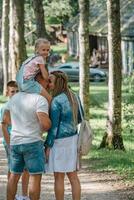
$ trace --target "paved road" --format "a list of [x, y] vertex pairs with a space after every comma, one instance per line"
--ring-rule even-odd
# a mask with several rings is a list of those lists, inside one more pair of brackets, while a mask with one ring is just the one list
[[[96, 175], [91, 174], [87, 168], [87, 164], [82, 166], [84, 167], [83, 168], [79, 174], [82, 186], [82, 196], [81, 200], [120, 200], [120, 198], [118, 192], [115, 191], [115, 189], [110, 183], [106, 182], [99, 177], [96, 177]], [[0, 138], [0, 200], [6, 200], [6, 192], [7, 176], [6, 178], [7, 170], [7, 163], [6, 161], [5, 152]], [[54, 185], [53, 180], [53, 176], [51, 175], [43, 175], [42, 182], [41, 200], [52, 200], [56, 199], [54, 198], [53, 185]], [[66, 180], [65, 189], [66, 190], [65, 195], [65, 200], [71, 200], [71, 189], [68, 180]], [[20, 191], [21, 189], [20, 184], [19, 182], [18, 193], [22, 192]]]

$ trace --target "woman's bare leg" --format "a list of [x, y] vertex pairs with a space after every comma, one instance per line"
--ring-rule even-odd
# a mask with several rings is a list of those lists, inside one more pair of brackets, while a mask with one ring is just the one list
[[75, 172], [71, 172], [67, 173], [67, 175], [71, 184], [72, 192], [72, 194], [73, 200], [80, 200], [81, 196], [81, 188], [79, 179], [76, 170]]
[[55, 194], [56, 200], [64, 200], [64, 181], [65, 173], [56, 172], [54, 173], [55, 183], [55, 189], [54, 187], [55, 191]]

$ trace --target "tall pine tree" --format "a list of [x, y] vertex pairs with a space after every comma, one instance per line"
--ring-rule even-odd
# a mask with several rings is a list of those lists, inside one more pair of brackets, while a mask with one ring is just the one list
[[121, 43], [120, 22], [120, 0], [107, 0], [107, 4], [108, 22], [108, 37], [109, 57], [109, 84], [108, 82], [109, 88], [109, 104], [108, 111], [107, 126], [107, 130], [104, 136], [101, 144], [100, 147], [103, 147], [108, 146], [109, 148], [120, 149], [124, 150], [123, 140], [121, 132], [122, 131], [121, 124], [121, 114], [122, 116], [121, 107], [121, 103], [122, 99], [121, 95], [122, 75], [122, 69], [121, 48]]
[[85, 118], [88, 119], [89, 119], [89, 63], [90, 59], [89, 42], [89, 0], [79, 0], [79, 9], [80, 13], [79, 26], [79, 51], [80, 69], [80, 98], [81, 98], [85, 113]]

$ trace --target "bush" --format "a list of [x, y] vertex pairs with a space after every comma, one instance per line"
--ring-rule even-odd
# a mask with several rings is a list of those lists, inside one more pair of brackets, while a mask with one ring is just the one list
[[122, 124], [126, 125], [123, 127], [128, 129], [127, 130], [130, 132], [132, 132], [134, 128], [134, 120], [133, 116], [134, 104], [134, 74], [133, 74], [130, 76], [124, 77], [123, 82], [124, 92], [127, 93], [127, 96], [125, 93], [125, 97], [123, 97], [123, 103], [122, 107], [123, 111], [123, 117], [124, 123]]

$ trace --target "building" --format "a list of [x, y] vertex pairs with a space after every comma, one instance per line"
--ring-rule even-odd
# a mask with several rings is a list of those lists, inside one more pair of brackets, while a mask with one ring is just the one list
[[[90, 52], [95, 63], [94, 57], [97, 57], [98, 64], [108, 67], [108, 48], [107, 35], [108, 31], [107, 24], [107, 11], [106, 0], [93, 0], [91, 1], [90, 2], [90, 13], [89, 28], [89, 32]], [[134, 68], [134, 11], [134, 0], [120, 0], [121, 6], [120, 13], [121, 11], [121, 39], [122, 57], [123, 71], [126, 75], [126, 73], [130, 74]], [[70, 55], [79, 56], [79, 48], [78, 35], [79, 15], [78, 15], [71, 20], [67, 27], [68, 46], [68, 50]]]

